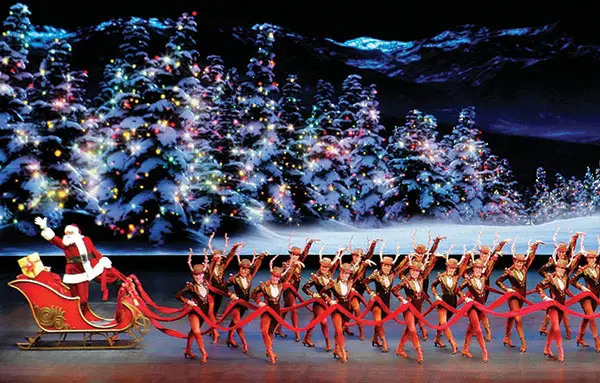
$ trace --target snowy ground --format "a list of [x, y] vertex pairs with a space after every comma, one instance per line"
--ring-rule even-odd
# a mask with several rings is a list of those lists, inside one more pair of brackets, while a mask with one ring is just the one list
[[[307, 235], [322, 240], [313, 247], [311, 253], [317, 254], [324, 243], [324, 254], [333, 254], [339, 247], [347, 245], [352, 236], [352, 246], [366, 248], [367, 239], [382, 238], [386, 241], [384, 251], [387, 255], [396, 252], [396, 245], [400, 245], [400, 253], [405, 254], [412, 248], [411, 243], [412, 232], [416, 229], [416, 242], [427, 243], [429, 230], [434, 238], [438, 234], [448, 238], [440, 244], [439, 252], [446, 252], [450, 245], [454, 245], [452, 254], [461, 254], [464, 246], [471, 250], [480, 231], [484, 230], [481, 239], [483, 244], [492, 244], [497, 232], [499, 240], [518, 237], [516, 251], [521, 252], [525, 251], [529, 239], [546, 241], [546, 245], [541, 245], [538, 251], [539, 255], [550, 255], [553, 250], [553, 235], [559, 227], [558, 241], [568, 241], [570, 232], [581, 231], [587, 233], [585, 244], [587, 249], [594, 249], [598, 247], [597, 237], [600, 233], [600, 216], [584, 217], [557, 221], [535, 226], [500, 226], [458, 225], [436, 222], [413, 223], [377, 229], [362, 229], [334, 222], [325, 222], [315, 226], [290, 227], [258, 226], [251, 229], [242, 235], [238, 235], [230, 237], [230, 243], [242, 241], [245, 245], [242, 254], [249, 255], [255, 248], [258, 252], [266, 250], [273, 254], [285, 254], [290, 236], [292, 245], [302, 246]], [[119, 243], [104, 243], [94, 238], [97, 247], [103, 254], [112, 256], [129, 255], [185, 255], [190, 246], [198, 253], [202, 253], [203, 243], [185, 243], [169, 244], [159, 248], [137, 244]], [[64, 254], [39, 237], [34, 239], [26, 245], [15, 245], [4, 239], [0, 244], [0, 254], [11, 256], [26, 255], [36, 251], [45, 256]], [[223, 237], [216, 237], [213, 241], [213, 247], [223, 248]], [[503, 253], [510, 253], [511, 249], [508, 245]]]

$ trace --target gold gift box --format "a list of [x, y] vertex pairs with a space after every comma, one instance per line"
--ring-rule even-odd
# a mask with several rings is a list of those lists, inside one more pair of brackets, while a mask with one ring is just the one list
[[30, 278], [35, 278], [40, 272], [44, 270], [44, 267], [39, 255], [36, 251], [35, 253], [29, 255], [18, 260], [18, 263], [24, 275]]

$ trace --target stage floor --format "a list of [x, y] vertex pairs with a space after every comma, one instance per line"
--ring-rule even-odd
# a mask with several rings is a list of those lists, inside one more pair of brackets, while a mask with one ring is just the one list
[[[13, 276], [2, 274], [0, 312], [0, 381], [73, 381], [92, 382], [107, 381], [116, 382], [202, 380], [207, 381], [309, 381], [313, 382], [344, 381], [357, 382], [387, 380], [448, 382], [465, 381], [598, 381], [600, 354], [595, 353], [593, 348], [577, 348], [574, 339], [580, 322], [579, 318], [571, 317], [572, 340], [564, 342], [566, 362], [561, 365], [554, 360], [545, 360], [542, 353], [545, 340], [538, 332], [544, 313], [538, 312], [524, 318], [528, 352], [524, 354], [519, 353], [519, 340], [514, 330], [512, 339], [517, 348], [505, 348], [502, 343], [505, 319], [490, 316], [494, 340], [488, 344], [490, 362], [486, 364], [481, 362], [481, 353], [477, 342], [473, 340], [471, 350], [474, 356], [471, 360], [450, 353], [449, 349], [433, 348], [434, 332], [430, 330], [429, 340], [423, 343], [425, 363], [418, 366], [410, 341], [406, 347], [409, 359], [398, 358], [394, 352], [404, 327], [389, 321], [385, 326], [390, 352], [385, 355], [371, 345], [372, 327], [366, 327], [367, 340], [361, 342], [357, 337], [346, 337], [350, 360], [348, 364], [343, 365], [334, 359], [331, 353], [326, 353], [320, 328], [315, 329], [313, 340], [316, 348], [308, 348], [293, 341], [293, 335], [287, 331], [288, 338], [274, 340], [274, 350], [278, 355], [277, 365], [268, 365], [258, 321], [254, 321], [245, 327], [250, 350], [247, 355], [225, 345], [226, 334], [222, 333], [218, 345], [210, 344], [210, 337], [204, 337], [210, 359], [203, 365], [197, 360], [186, 360], [183, 356], [185, 340], [170, 337], [152, 328], [139, 349], [127, 350], [53, 351], [20, 351], [14, 343], [38, 331], [23, 295], [5, 285]], [[144, 272], [137, 275], [153, 299], [160, 304], [173, 307], [179, 306], [174, 297], [189, 278], [189, 273], [170, 273]], [[100, 315], [113, 316], [115, 304], [101, 302], [98, 284], [94, 284], [91, 293], [92, 306]], [[458, 344], [462, 346], [467, 320], [462, 318], [452, 329]], [[184, 333], [187, 329], [187, 320], [183, 319], [167, 325]], [[301, 324], [308, 323], [312, 313], [302, 308], [299, 312]], [[540, 279], [538, 273], [530, 272], [528, 284], [531, 289]], [[267, 271], [260, 271], [254, 283], [267, 278]], [[432, 323], [438, 318], [435, 311], [427, 317]], [[540, 300], [538, 294], [529, 296], [535, 303]], [[593, 347], [593, 341], [588, 333], [585, 340]], [[499, 296], [490, 294], [490, 302]], [[195, 344], [193, 352], [200, 355]], [[334, 330], [330, 324], [331, 340]], [[573, 309], [580, 311], [578, 303]], [[499, 311], [507, 311], [504, 305]], [[497, 271], [492, 278], [499, 276]]]

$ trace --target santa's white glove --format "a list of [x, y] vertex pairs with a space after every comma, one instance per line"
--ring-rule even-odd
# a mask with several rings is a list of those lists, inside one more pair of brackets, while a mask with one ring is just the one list
[[266, 303], [264, 302], [259, 302], [258, 304], [259, 308], [260, 306], [261, 308], [266, 306]]
[[39, 226], [41, 230], [43, 230], [47, 228], [47, 218], [36, 217], [34, 220], [34, 223]]
[[552, 301], [553, 299], [547, 296], [544, 296], [543, 299], [543, 301]]
[[474, 300], [468, 297], [466, 299], [465, 297], [465, 302], [467, 302], [468, 303], [473, 301]]

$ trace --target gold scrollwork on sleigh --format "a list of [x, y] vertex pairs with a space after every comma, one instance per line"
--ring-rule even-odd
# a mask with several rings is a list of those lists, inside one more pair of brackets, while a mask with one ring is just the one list
[[53, 328], [57, 330], [64, 330], [72, 328], [66, 323], [65, 315], [65, 311], [61, 307], [57, 306], [43, 307], [41, 308], [35, 305], [34, 308], [36, 317], [40, 325], [47, 328]]

